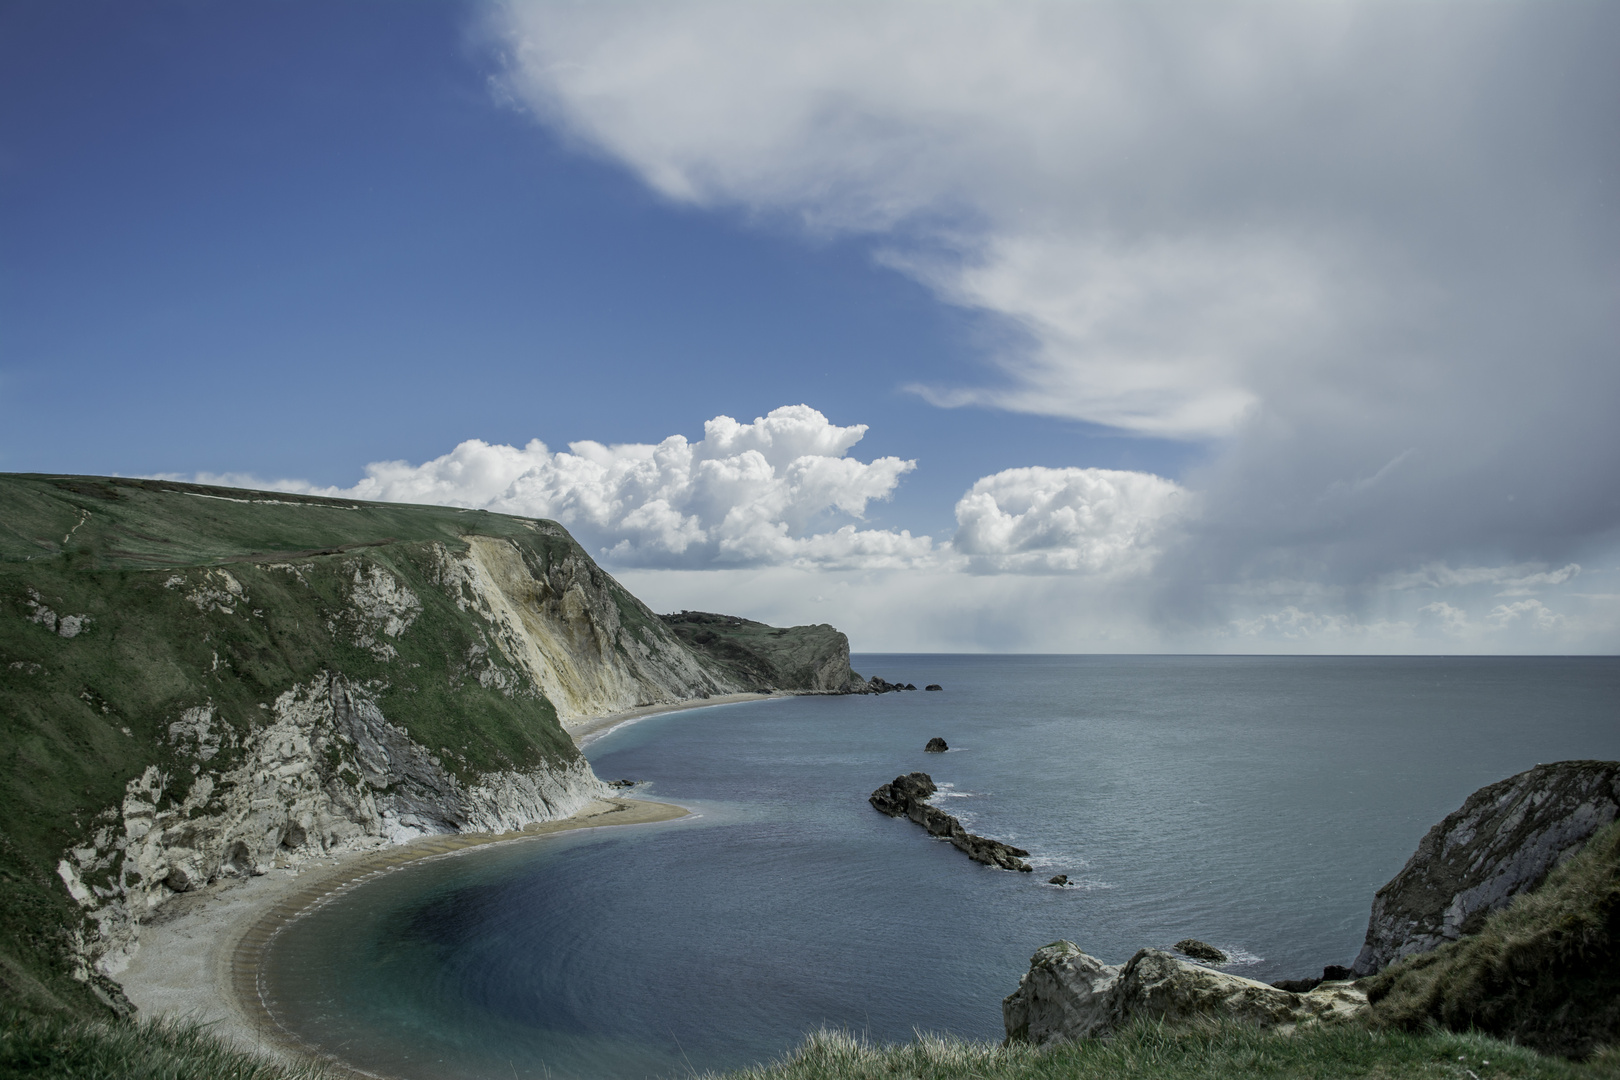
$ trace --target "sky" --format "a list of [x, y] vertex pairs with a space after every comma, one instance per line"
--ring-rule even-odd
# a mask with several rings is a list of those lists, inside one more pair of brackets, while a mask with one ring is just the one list
[[1217, 0], [392, 3], [379, 0], [0, 0], [0, 471], [160, 476], [352, 497], [470, 506], [557, 519], [655, 610], [721, 610], [781, 625], [830, 621], [862, 651], [1610, 654], [1620, 651], [1620, 145], [1620, 6], [1595, 0]]

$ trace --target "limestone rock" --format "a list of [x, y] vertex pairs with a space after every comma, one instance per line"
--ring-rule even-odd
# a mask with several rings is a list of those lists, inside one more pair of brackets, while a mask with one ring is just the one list
[[1087, 954], [1071, 942], [1060, 941], [1037, 950], [1017, 989], [1002, 1002], [1007, 1040], [1041, 1044], [1107, 1035], [1140, 1018], [1174, 1025], [1228, 1019], [1268, 1027], [1288, 1028], [1301, 1023], [1346, 1019], [1366, 1009], [1366, 998], [1349, 983], [1329, 983], [1303, 994], [1287, 992], [1256, 981], [1191, 964], [1157, 949], [1141, 949], [1124, 966], [1113, 966]]
[[1614, 820], [1620, 810], [1620, 762], [1568, 761], [1539, 766], [1476, 791], [1455, 811], [1430, 830], [1402, 870], [1375, 895], [1365, 943], [1351, 968], [1359, 976], [1371, 975], [1399, 958], [1424, 952], [1478, 930], [1486, 915], [1540, 884], [1554, 866], [1573, 853], [1600, 828]]
[[949, 747], [945, 740], [941, 737], [933, 737], [928, 742], [924, 748], [926, 752], [937, 753], [942, 753], [948, 751]]
[[948, 840], [975, 861], [1002, 869], [1030, 872], [1034, 869], [1023, 860], [1030, 852], [992, 839], [968, 833], [955, 817], [924, 801], [938, 790], [929, 775], [919, 771], [898, 777], [874, 791], [869, 798], [871, 805], [881, 812], [894, 817], [905, 817], [922, 826], [933, 836]]
[[1193, 959], [1215, 964], [1226, 964], [1230, 958], [1221, 950], [1200, 940], [1188, 938], [1177, 942], [1174, 947], [1179, 952]]

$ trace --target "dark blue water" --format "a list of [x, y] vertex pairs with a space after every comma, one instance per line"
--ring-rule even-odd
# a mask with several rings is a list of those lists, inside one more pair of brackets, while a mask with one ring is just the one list
[[[1001, 997], [1013, 990], [1034, 948], [1062, 936], [1115, 963], [1139, 948], [1196, 935], [1238, 958], [1234, 971], [1266, 980], [1311, 974], [1358, 951], [1373, 892], [1399, 869], [1425, 831], [1478, 787], [1544, 761], [1620, 757], [1620, 659], [860, 656], [857, 670], [946, 690], [853, 698], [796, 698], [666, 714], [618, 730], [588, 748], [599, 776], [642, 779], [646, 796], [691, 805], [699, 816], [666, 824], [566, 834], [405, 868], [294, 924], [280, 936], [264, 973], [283, 1024], [364, 1068], [407, 1077], [643, 1077], [733, 1067], [775, 1056], [823, 1024], [902, 1041], [919, 1029], [999, 1039]], [[1035, 875], [985, 869], [911, 824], [874, 813], [864, 799], [879, 784], [918, 768], [948, 786], [942, 804], [973, 830], [1032, 850]], [[921, 751], [938, 734], [953, 748], [942, 756]], [[1056, 872], [1081, 884], [1065, 890], [1044, 883]]]

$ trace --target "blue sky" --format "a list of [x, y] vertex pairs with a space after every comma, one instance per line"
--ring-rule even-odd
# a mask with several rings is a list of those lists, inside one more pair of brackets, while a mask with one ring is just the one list
[[[779, 622], [834, 621], [863, 648], [1253, 651], [1613, 651], [1620, 642], [1617, 320], [1616, 78], [1598, 43], [1614, 40], [1615, 9], [1592, 4], [722, 4], [68, 3], [0, 3], [0, 470], [175, 475], [555, 515], [655, 606], [729, 609]], [[679, 434], [697, 448], [672, 466], [646, 449]], [[742, 428], [705, 440], [705, 422], [725, 415]], [[508, 446], [495, 480], [467, 478]]]

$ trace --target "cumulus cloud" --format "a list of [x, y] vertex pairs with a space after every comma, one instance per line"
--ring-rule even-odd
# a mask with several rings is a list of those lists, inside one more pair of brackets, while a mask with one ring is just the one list
[[906, 566], [931, 555], [930, 537], [832, 522], [837, 517], [861, 519], [871, 502], [888, 499], [915, 462], [887, 456], [866, 463], [847, 455], [867, 431], [866, 425], [838, 426], [808, 405], [780, 407], [748, 424], [723, 415], [706, 422], [704, 438], [693, 443], [677, 433], [655, 445], [576, 442], [555, 453], [538, 439], [521, 448], [469, 439], [441, 457], [420, 464], [398, 461], [373, 463], [354, 487], [302, 490], [365, 499], [461, 506], [558, 520], [617, 565], [700, 566], [792, 565], [885, 567]]
[[[875, 257], [988, 321], [985, 377], [975, 381], [920, 373], [912, 388], [940, 406], [983, 406], [1086, 420], [1132, 434], [1214, 442], [1203, 464], [1176, 480], [1201, 500], [1197, 521], [1156, 540], [1160, 619], [1226, 626], [1225, 596], [1269, 582], [1315, 582], [1375, 593], [1412, 567], [1539, 566], [1496, 583], [1504, 590], [1554, 587], [1534, 576], [1614, 548], [1620, 505], [1594, 494], [1620, 487], [1620, 429], [1610, 414], [1619, 394], [1620, 226], [1610, 193], [1620, 142], [1607, 137], [1620, 89], [1608, 43], [1620, 32], [1620, 6], [1582, 3], [1179, 2], [846, 4], [701, 0], [686, 3], [512, 4], [499, 10], [503, 95], [579, 147], [621, 164], [671, 201], [868, 239]], [[1078, 531], [1069, 556], [1010, 550], [1001, 566], [1088, 565], [1097, 548]], [[981, 528], [1029, 513], [1002, 508], [962, 524], [958, 546], [979, 543]]]
[[1161, 531], [1188, 511], [1189, 494], [1177, 484], [1152, 474], [1107, 469], [1030, 467], [1006, 470], [978, 480], [955, 506], [959, 527], [951, 545], [976, 572], [1085, 572], [1098, 575], [1125, 575], [1147, 571], [1160, 551], [1157, 541]]

